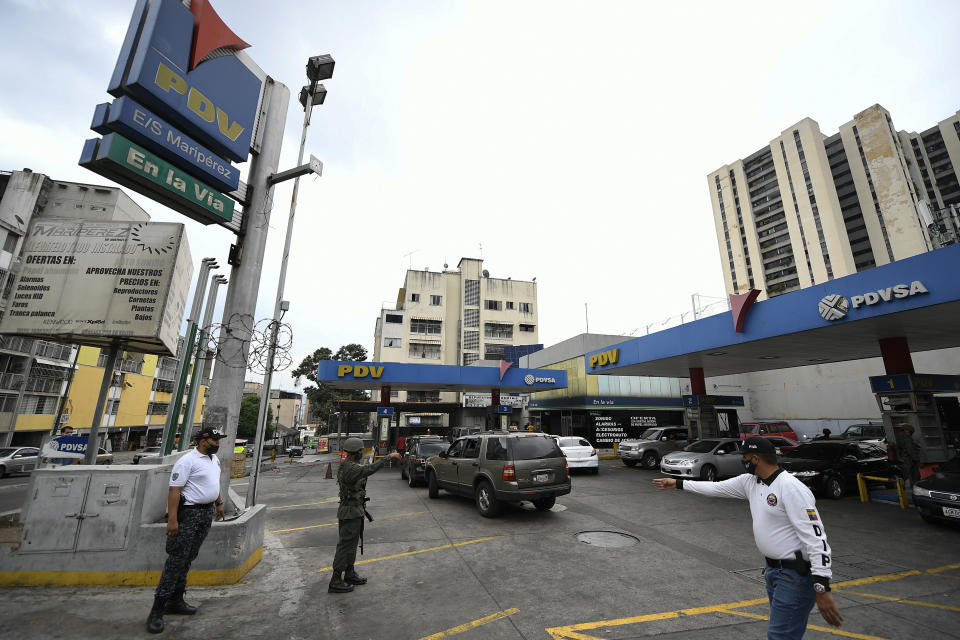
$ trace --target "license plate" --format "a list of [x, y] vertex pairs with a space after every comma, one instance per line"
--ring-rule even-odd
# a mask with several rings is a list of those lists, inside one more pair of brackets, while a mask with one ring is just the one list
[[944, 515], [949, 517], [960, 518], [960, 509], [946, 507], [942, 507]]
[[535, 482], [541, 483], [549, 481], [549, 473], [540, 473], [536, 474], [535, 473], [533, 478]]

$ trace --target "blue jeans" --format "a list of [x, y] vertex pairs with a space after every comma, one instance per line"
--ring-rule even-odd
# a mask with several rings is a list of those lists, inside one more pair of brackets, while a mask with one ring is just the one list
[[801, 640], [805, 632], [809, 615], [816, 601], [812, 575], [802, 576], [794, 570], [767, 566], [765, 572], [766, 587], [770, 604], [770, 619], [768, 629], [768, 640]]

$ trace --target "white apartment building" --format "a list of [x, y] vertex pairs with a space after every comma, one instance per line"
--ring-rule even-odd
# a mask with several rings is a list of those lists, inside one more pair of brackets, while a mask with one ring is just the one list
[[[442, 272], [408, 270], [394, 307], [381, 309], [375, 328], [373, 361], [429, 364], [470, 365], [480, 360], [501, 360], [505, 347], [539, 343], [536, 282], [491, 277], [480, 259], [462, 258], [454, 271], [445, 266]], [[391, 401], [399, 402], [459, 403], [460, 399], [457, 392], [425, 391], [391, 391]], [[421, 415], [404, 413], [405, 424], [443, 424], [447, 414], [425, 412]]]
[[727, 294], [760, 289], [760, 300], [915, 255], [957, 241], [960, 234], [960, 112], [921, 133], [896, 132], [888, 112], [878, 104], [855, 115], [832, 136], [824, 136], [816, 122], [808, 117], [786, 129], [767, 146], [707, 175]]

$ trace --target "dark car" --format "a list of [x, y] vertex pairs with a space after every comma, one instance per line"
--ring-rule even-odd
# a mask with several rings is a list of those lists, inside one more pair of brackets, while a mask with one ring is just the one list
[[928, 522], [947, 521], [960, 524], [960, 457], [957, 457], [940, 465], [935, 474], [917, 482], [913, 487], [913, 497], [914, 503], [923, 519]]
[[429, 437], [413, 437], [407, 440], [403, 458], [401, 462], [401, 479], [406, 480], [411, 488], [425, 482], [426, 459], [438, 455], [449, 447], [449, 442], [438, 436]]
[[882, 424], [868, 423], [847, 426], [840, 438], [851, 440], [870, 440], [879, 442], [886, 440], [886, 435]]
[[480, 514], [485, 517], [496, 517], [503, 502], [531, 501], [538, 512], [552, 509], [558, 496], [570, 493], [571, 485], [566, 457], [553, 437], [545, 434], [525, 432], [489, 431], [480, 434], [459, 438], [448, 449], [427, 460], [427, 481], [429, 498], [438, 498], [440, 489], [473, 498]]
[[300, 445], [292, 445], [287, 448], [287, 453], [290, 457], [297, 456], [302, 457], [304, 454], [304, 447]]
[[802, 444], [790, 451], [784, 453], [780, 460], [780, 466], [803, 482], [815, 492], [833, 499], [839, 499], [847, 492], [857, 489], [857, 473], [879, 477], [889, 478], [898, 475], [899, 471], [888, 458], [886, 448], [873, 442], [841, 440], [818, 440], [813, 442]]

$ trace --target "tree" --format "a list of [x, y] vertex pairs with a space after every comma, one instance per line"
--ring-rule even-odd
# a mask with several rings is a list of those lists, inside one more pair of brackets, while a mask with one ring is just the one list
[[[260, 405], [260, 397], [256, 395], [247, 395], [242, 398], [239, 415], [237, 437], [252, 439], [256, 437], [256, 431]], [[268, 403], [267, 410], [265, 440], [272, 439], [274, 430], [272, 406]]]
[[323, 360], [356, 361], [367, 361], [367, 349], [356, 342], [341, 346], [334, 354], [329, 348], [323, 347], [316, 350], [310, 355], [304, 358], [298, 367], [291, 372], [292, 377], [297, 378], [304, 377], [317, 385], [309, 386], [304, 389], [310, 402], [310, 412], [316, 421], [326, 423], [327, 418], [334, 410], [336, 400], [365, 400], [369, 398], [365, 392], [358, 390], [340, 390], [319, 383], [316, 376], [319, 363]]

